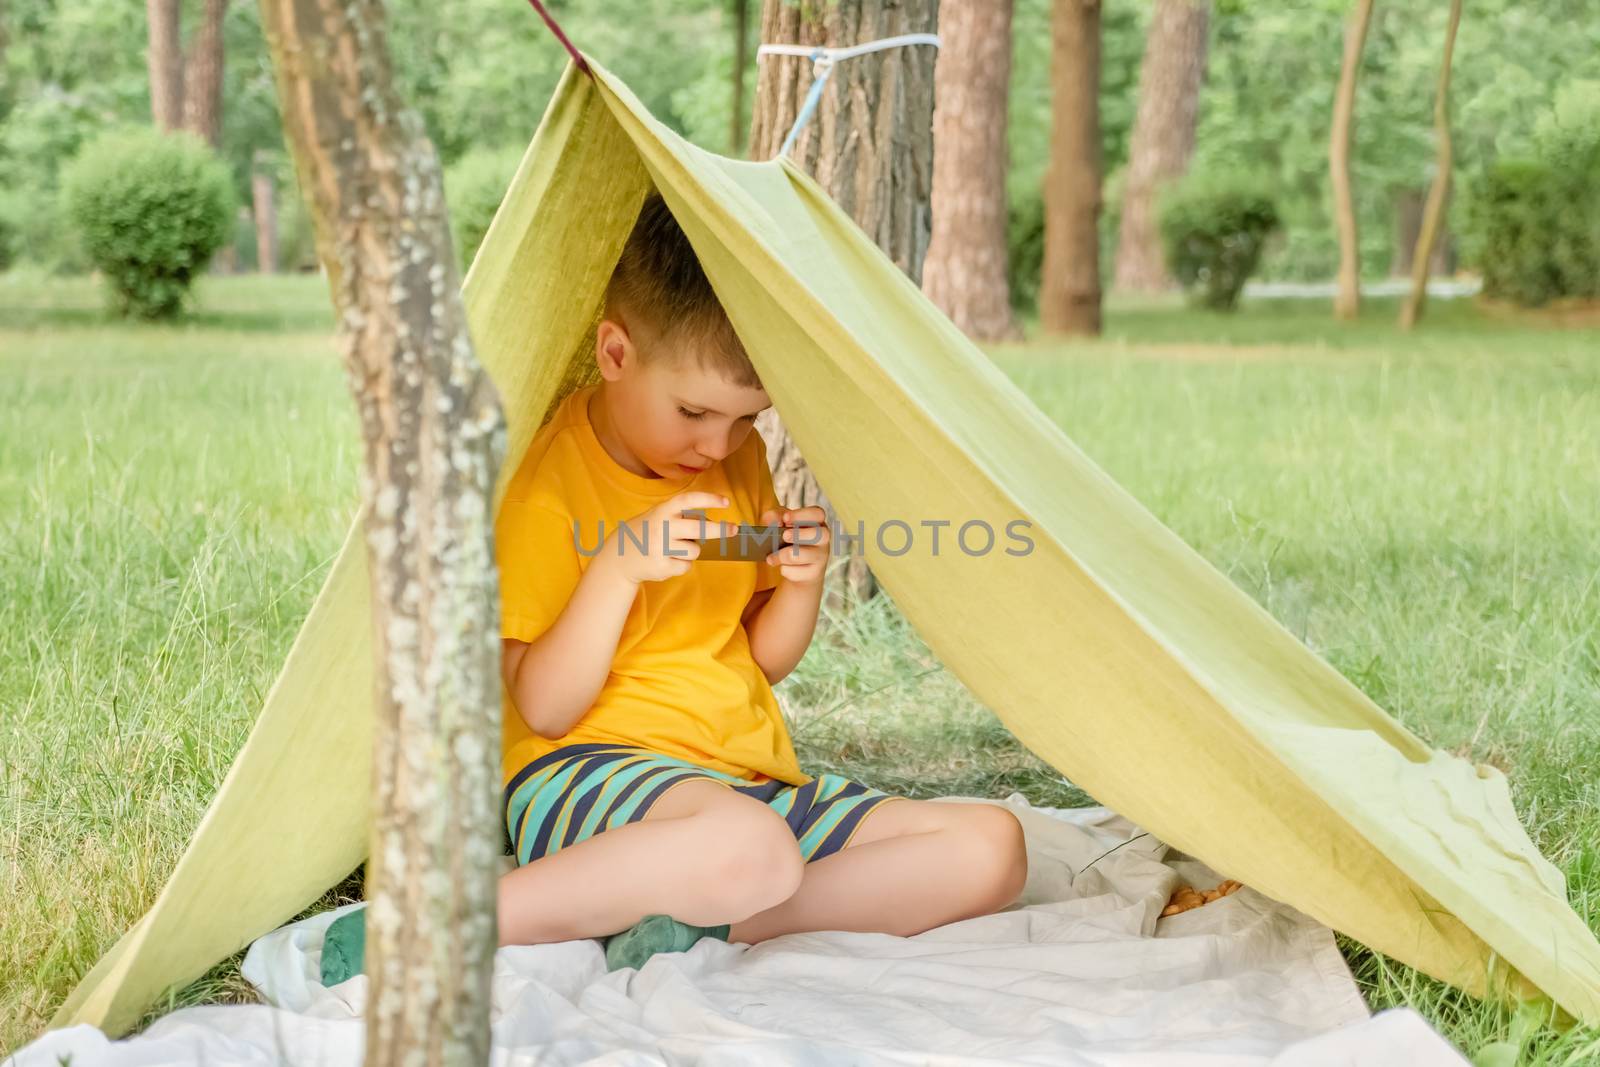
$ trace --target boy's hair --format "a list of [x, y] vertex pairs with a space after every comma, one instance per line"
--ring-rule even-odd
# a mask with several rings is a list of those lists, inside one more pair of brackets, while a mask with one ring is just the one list
[[[759, 377], [702, 268], [688, 240], [658, 192], [652, 191], [646, 198], [605, 292], [605, 315], [623, 318], [631, 333], [642, 323], [651, 340], [697, 360], [702, 367], [714, 369], [741, 386], [762, 388]], [[641, 359], [654, 358], [658, 353], [641, 353]]]

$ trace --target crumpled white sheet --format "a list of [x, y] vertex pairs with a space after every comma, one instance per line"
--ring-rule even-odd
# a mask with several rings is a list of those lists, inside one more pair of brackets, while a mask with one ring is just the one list
[[[1022, 898], [1005, 912], [942, 927], [912, 938], [835, 932], [783, 936], [753, 947], [703, 939], [687, 953], [654, 956], [642, 969], [607, 974], [598, 940], [502, 948], [495, 957], [492, 1065], [770, 1065], [776, 1067], [1005, 1064], [1314, 1067], [1461, 1067], [1467, 1062], [1409, 1008], [1370, 1016], [1328, 929], [1248, 889], [1193, 911], [1156, 921], [1179, 880], [1207, 889], [1220, 879], [1201, 864], [1174, 853], [1104, 809], [1039, 810], [1016, 794], [1007, 801], [1027, 832], [1031, 872]], [[146, 1067], [202, 1063], [224, 1067], [287, 1063], [352, 1067], [361, 1064], [368, 979], [360, 975], [329, 990], [318, 983], [322, 937], [340, 908], [278, 929], [253, 943], [241, 968], [267, 1004], [183, 1008], [160, 1019], [135, 1038], [113, 1042], [87, 1024], [45, 1034], [2, 1067], [55, 1067], [66, 1054], [75, 1067]]]

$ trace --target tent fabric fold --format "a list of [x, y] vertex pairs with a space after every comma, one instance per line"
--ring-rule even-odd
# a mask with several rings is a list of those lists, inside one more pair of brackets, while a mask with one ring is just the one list
[[[538, 428], [564, 395], [593, 378], [592, 337], [606, 281], [645, 194], [657, 187], [688, 235], [781, 416], [850, 531], [865, 531], [863, 550], [882, 585], [945, 665], [1028, 747], [1102, 802], [1175, 847], [1385, 954], [1477, 995], [1546, 996], [1575, 1018], [1600, 1024], [1600, 943], [1567, 903], [1563, 877], [1527, 839], [1500, 772], [1429, 749], [1117, 486], [924, 296], [809, 177], [789, 163], [730, 160], [693, 147], [652, 118], [621, 81], [590, 58], [591, 78], [569, 66], [464, 283], [464, 298], [478, 356], [500, 389], [510, 427], [502, 488]], [[372, 665], [366, 563], [357, 520], [251, 732], [167, 884], [148, 912], [77, 986], [50, 1025], [88, 1023], [120, 1035], [158, 998], [297, 914], [365, 858], [370, 824], [367, 765], [371, 742]]]

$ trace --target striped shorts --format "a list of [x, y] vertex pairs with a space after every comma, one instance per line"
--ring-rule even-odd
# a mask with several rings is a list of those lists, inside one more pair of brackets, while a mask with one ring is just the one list
[[605, 831], [644, 819], [652, 804], [670, 788], [688, 780], [705, 779], [725, 783], [737, 792], [762, 801], [785, 818], [807, 863], [843, 850], [867, 814], [883, 802], [897, 798], [830, 773], [798, 786], [774, 780], [756, 783], [641, 748], [593, 743], [567, 746], [545, 754], [517, 773], [504, 789], [504, 811], [509, 841], [520, 866]]

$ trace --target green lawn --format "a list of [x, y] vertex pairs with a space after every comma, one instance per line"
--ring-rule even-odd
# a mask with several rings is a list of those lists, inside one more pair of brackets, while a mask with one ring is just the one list
[[[1600, 921], [1600, 359], [1600, 330], [1547, 331], [1481, 315], [1467, 304], [1438, 304], [1413, 338], [1393, 331], [1393, 304], [1373, 303], [1359, 324], [1336, 326], [1322, 301], [1251, 306], [1229, 319], [1153, 305], [1112, 307], [1104, 340], [996, 347], [994, 358], [1075, 440], [1160, 517], [1404, 723], [1435, 745], [1505, 768], [1533, 839], [1568, 876], [1572, 903], [1597, 928]], [[77, 979], [152, 902], [240, 744], [353, 513], [358, 452], [354, 414], [331, 342], [326, 292], [318, 278], [207, 280], [195, 315], [170, 328], [108, 321], [87, 282], [0, 278], [0, 586], [0, 941], [0, 1051], [30, 1040]], [[1089, 801], [1019, 747], [940, 665], [886, 602], [826, 626], [800, 668], [780, 687], [804, 762], [915, 795], [1027, 793], [1036, 804]], [[1344, 946], [1374, 1008], [1410, 1003], [1471, 1054], [1499, 1040], [1496, 1063], [1581, 1064], [1600, 1059], [1600, 1032], [1539, 1030], [1348, 943]], [[233, 959], [162, 1006], [249, 997]], [[352, 879], [311, 910], [360, 892]]]

